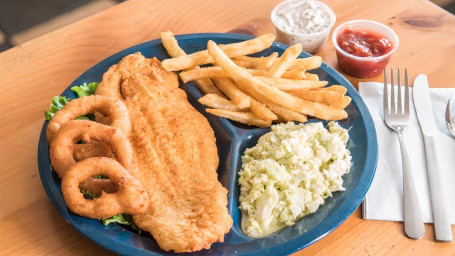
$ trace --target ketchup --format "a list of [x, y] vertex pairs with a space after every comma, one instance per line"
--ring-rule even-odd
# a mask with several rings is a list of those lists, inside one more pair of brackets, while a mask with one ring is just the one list
[[391, 55], [384, 58], [379, 58], [375, 60], [370, 60], [367, 58], [382, 56], [390, 52], [393, 48], [393, 44], [389, 39], [378, 33], [364, 30], [354, 30], [347, 28], [338, 35], [336, 40], [339, 47], [348, 54], [367, 59], [363, 60], [355, 59], [344, 54], [337, 52], [340, 68], [348, 74], [360, 78], [369, 78], [374, 77], [382, 73], [389, 60]]

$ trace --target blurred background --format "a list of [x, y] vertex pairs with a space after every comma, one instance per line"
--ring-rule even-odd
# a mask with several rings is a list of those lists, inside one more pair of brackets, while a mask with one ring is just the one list
[[[20, 44], [64, 26], [75, 22], [79, 20], [113, 6], [125, 0], [46, 0], [42, 1], [32, 0], [0, 0], [0, 52]], [[455, 0], [430, 0], [453, 14], [455, 14]]]

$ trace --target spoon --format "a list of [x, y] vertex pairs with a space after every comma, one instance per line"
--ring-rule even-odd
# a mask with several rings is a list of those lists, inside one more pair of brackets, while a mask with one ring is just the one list
[[451, 134], [455, 137], [455, 94], [452, 94], [449, 99], [447, 104], [445, 118], [446, 116], [446, 124], [447, 128]]

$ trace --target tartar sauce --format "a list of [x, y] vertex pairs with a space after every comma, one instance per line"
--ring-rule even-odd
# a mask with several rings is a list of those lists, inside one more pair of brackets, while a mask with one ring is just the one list
[[277, 26], [281, 29], [290, 33], [298, 34], [296, 33], [304, 34], [315, 33], [320, 32], [327, 28], [330, 24], [330, 16], [325, 10], [322, 6], [318, 5], [315, 1], [309, 0], [304, 0], [280, 10], [276, 14], [275, 22]]

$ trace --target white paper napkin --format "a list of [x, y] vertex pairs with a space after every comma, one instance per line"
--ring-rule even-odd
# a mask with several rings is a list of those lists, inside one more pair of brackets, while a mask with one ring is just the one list
[[[361, 82], [359, 86], [359, 91], [367, 106], [372, 116], [376, 129], [379, 147], [378, 165], [374, 179], [363, 203], [363, 215], [365, 219], [394, 221], [403, 221], [403, 190], [401, 156], [398, 135], [384, 124], [382, 105], [383, 83]], [[447, 130], [445, 124], [445, 111], [447, 102], [451, 94], [455, 92], [455, 88], [432, 88], [430, 89], [436, 128], [435, 138], [439, 165], [445, 185], [451, 223], [455, 225], [455, 140]], [[427, 175], [424, 145], [421, 131], [414, 107], [411, 90], [411, 115], [409, 128], [405, 136], [418, 195], [422, 210], [424, 222], [429, 223], [433, 222]]]

